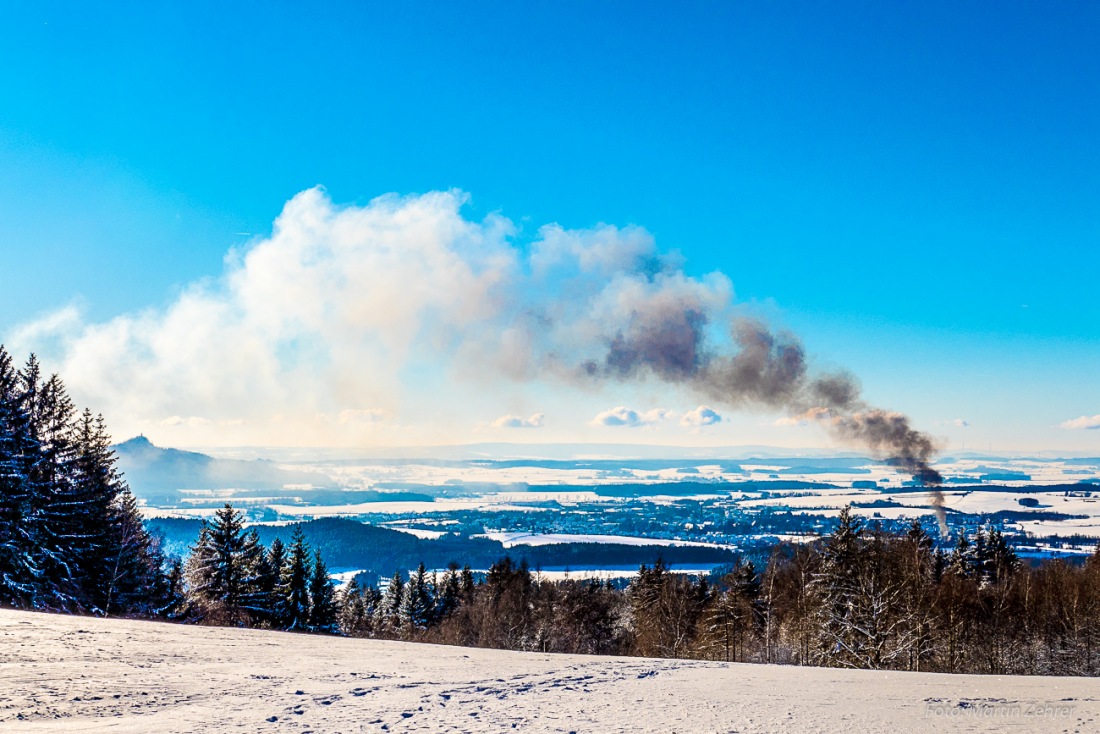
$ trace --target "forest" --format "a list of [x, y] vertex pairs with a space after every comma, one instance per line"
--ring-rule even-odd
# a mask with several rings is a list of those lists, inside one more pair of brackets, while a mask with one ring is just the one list
[[1034, 565], [1022, 564], [1000, 531], [988, 527], [958, 535], [951, 549], [941, 548], [916, 521], [906, 533], [887, 532], [845, 509], [831, 532], [812, 543], [776, 546], [760, 568], [740, 557], [711, 579], [678, 574], [662, 561], [644, 566], [625, 588], [596, 580], [547, 581], [505, 555], [480, 574], [454, 563], [441, 570], [397, 568], [383, 585], [334, 587], [320, 549], [311, 548], [299, 526], [286, 544], [276, 536], [267, 546], [230, 504], [203, 524], [185, 557], [167, 556], [143, 523], [139, 507], [119, 471], [103, 419], [73, 405], [59, 376], [45, 376], [33, 355], [20, 369], [0, 346], [0, 605], [15, 608], [166, 620], [531, 651], [666, 657], [860, 668], [1001, 674], [1096, 675], [1100, 662], [1100, 547], [1080, 565], [1054, 559]]

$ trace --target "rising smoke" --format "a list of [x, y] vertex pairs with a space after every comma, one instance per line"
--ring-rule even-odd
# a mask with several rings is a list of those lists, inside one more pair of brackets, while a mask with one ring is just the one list
[[[477, 222], [462, 215], [466, 195], [456, 191], [404, 197], [385, 196], [361, 206], [335, 206], [322, 189], [309, 189], [289, 201], [268, 235], [229, 255], [223, 275], [191, 284], [170, 304], [88, 324], [77, 309], [66, 308], [18, 328], [7, 341], [16, 351], [35, 351], [64, 376], [78, 401], [98, 407], [124, 435], [145, 432], [212, 445], [364, 445], [384, 439], [410, 444], [420, 441], [419, 415], [457, 416], [447, 429], [462, 430], [473, 421], [461, 409], [481, 401], [469, 381], [498, 381], [502, 374], [520, 383], [562, 378], [583, 385], [655, 379], [689, 389], [707, 401], [738, 409], [767, 409], [822, 426], [840, 441], [864, 446], [929, 486], [941, 479], [930, 465], [936, 444], [905, 417], [867, 404], [853, 375], [815, 373], [797, 336], [736, 315], [731, 281], [724, 274], [688, 275], [677, 255], [660, 251], [649, 232], [637, 227], [572, 230], [549, 224], [524, 248], [512, 243], [517, 227], [497, 214]], [[521, 418], [511, 409], [498, 427], [541, 427], [542, 415]], [[687, 423], [705, 426], [718, 418], [699, 414]]]
[[586, 377], [621, 380], [648, 376], [685, 385], [704, 398], [734, 408], [763, 408], [784, 411], [821, 424], [837, 439], [864, 447], [932, 489], [932, 499], [941, 531], [946, 535], [946, 514], [940, 485], [943, 477], [930, 465], [937, 448], [932, 437], [914, 428], [906, 415], [871, 406], [862, 399], [860, 385], [853, 375], [845, 373], [812, 375], [802, 342], [790, 332], [775, 332], [758, 319], [729, 318], [729, 340], [724, 349], [708, 345], [706, 327], [713, 321], [701, 302], [675, 300], [634, 310], [611, 338], [603, 355], [585, 360], [579, 372]]

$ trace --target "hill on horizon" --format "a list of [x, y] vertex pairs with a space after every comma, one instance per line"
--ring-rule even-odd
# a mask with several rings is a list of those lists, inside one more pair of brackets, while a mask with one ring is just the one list
[[174, 503], [182, 497], [181, 490], [216, 490], [221, 489], [280, 490], [286, 485], [298, 485], [326, 486], [330, 481], [326, 475], [314, 472], [292, 471], [280, 468], [268, 459], [245, 460], [216, 458], [205, 454], [177, 449], [157, 447], [143, 434], [113, 446], [118, 458], [118, 468], [124, 475], [136, 497], [152, 503]]

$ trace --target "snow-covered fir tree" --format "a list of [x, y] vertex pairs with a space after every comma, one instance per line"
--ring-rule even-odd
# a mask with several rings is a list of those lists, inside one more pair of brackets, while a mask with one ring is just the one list
[[164, 603], [163, 558], [143, 526], [137, 505], [115, 466], [116, 460], [103, 420], [87, 411], [78, 414], [58, 375], [46, 377], [33, 354], [22, 369], [16, 370], [9, 354], [0, 346], [0, 603], [21, 607], [101, 614], [151, 614]]
[[400, 573], [395, 571], [394, 575], [389, 581], [376, 608], [375, 617], [376, 628], [383, 633], [399, 629], [401, 621], [400, 616], [405, 589]]
[[399, 612], [400, 624], [407, 635], [413, 635], [418, 631], [426, 629], [433, 621], [434, 601], [434, 590], [428, 577], [424, 564], [420, 563], [414, 573], [410, 577], [400, 604]]
[[310, 576], [310, 604], [309, 627], [312, 631], [326, 633], [333, 633], [338, 629], [334, 587], [320, 552], [316, 550], [314, 554], [314, 561]]
[[309, 630], [311, 605], [309, 592], [310, 578], [310, 552], [300, 525], [296, 526], [292, 538], [282, 576], [282, 627], [289, 630], [304, 631]]

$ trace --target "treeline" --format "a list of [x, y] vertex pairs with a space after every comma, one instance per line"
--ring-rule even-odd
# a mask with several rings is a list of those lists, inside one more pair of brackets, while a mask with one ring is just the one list
[[453, 564], [443, 572], [429, 571], [422, 564], [405, 579], [399, 571], [379, 588], [354, 582], [334, 593], [319, 552], [311, 554], [298, 527], [288, 553], [278, 538], [264, 551], [254, 530], [245, 532], [239, 515], [228, 505], [205, 526], [176, 592], [186, 608], [180, 618], [369, 637], [543, 652], [630, 655], [878, 669], [1005, 674], [1096, 675], [1100, 664], [1100, 549], [1081, 566], [1053, 560], [1032, 568], [1021, 563], [998, 530], [981, 528], [972, 536], [961, 535], [951, 552], [939, 551], [918, 521], [900, 536], [868, 526], [845, 508], [833, 533], [815, 543], [777, 548], [761, 572], [744, 560], [731, 565], [716, 582], [675, 573], [662, 562], [643, 567], [625, 589], [597, 580], [550, 581], [506, 556], [481, 575]]
[[979, 529], [972, 537], [960, 536], [952, 551], [935, 550], [933, 541], [916, 521], [907, 534], [899, 535], [864, 526], [857, 516], [845, 509], [834, 532], [817, 543], [777, 548], [761, 572], [748, 562], [736, 562], [715, 583], [674, 573], [662, 563], [644, 567], [623, 591], [597, 581], [540, 582], [527, 568], [506, 558], [493, 566], [480, 584], [453, 568], [438, 579], [419, 569], [404, 586], [396, 576], [382, 592], [352, 587], [338, 596], [342, 633], [463, 645], [553, 652], [615, 654], [858, 668], [1002, 674], [1096, 675], [1100, 666], [1100, 548], [1081, 566], [1054, 559], [1033, 568], [1020, 563], [998, 530]]
[[115, 457], [102, 419], [86, 410], [78, 413], [58, 376], [45, 377], [33, 355], [21, 369], [16, 368], [10, 355], [0, 345], [0, 604], [22, 608], [97, 614], [153, 615], [160, 613], [166, 598], [161, 554], [144, 527], [135, 500], [115, 468]]

